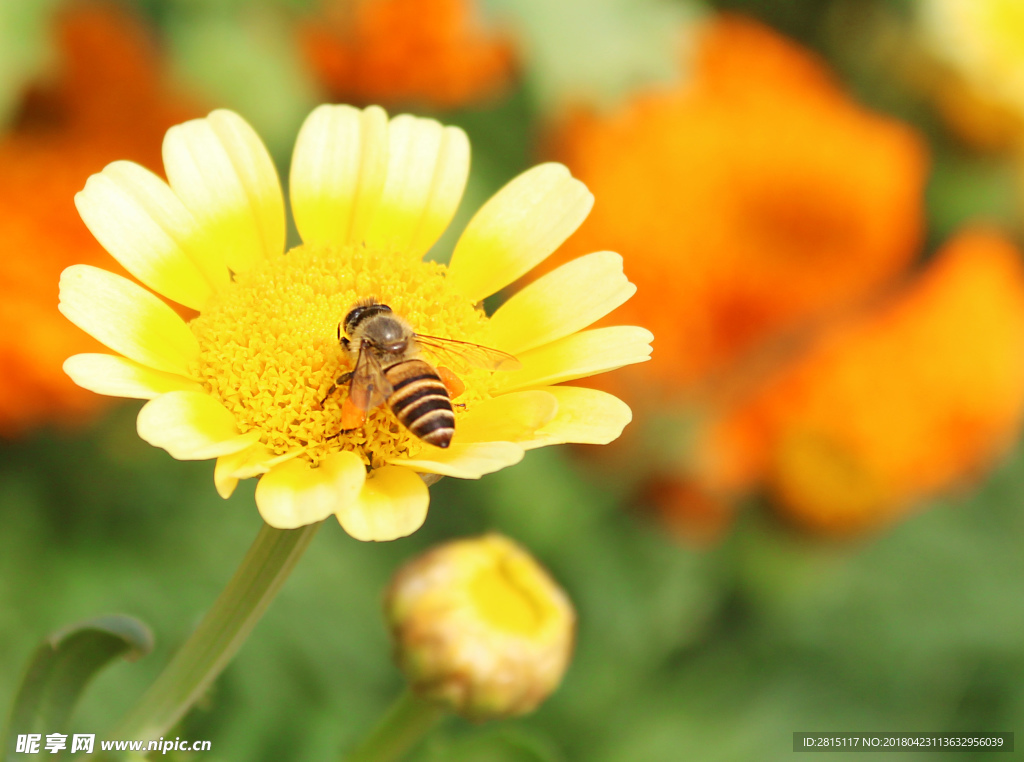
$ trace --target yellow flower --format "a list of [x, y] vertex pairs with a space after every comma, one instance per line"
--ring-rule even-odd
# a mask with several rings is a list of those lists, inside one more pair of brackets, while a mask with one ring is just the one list
[[982, 147], [999, 148], [1020, 144], [1024, 129], [1024, 5], [1019, 0], [918, 0], [916, 18], [918, 36], [932, 66], [920, 72], [922, 82], [931, 92], [943, 114], [963, 138]]
[[[290, 172], [291, 209], [303, 244], [285, 253], [285, 201], [272, 160], [254, 130], [235, 113], [221, 110], [169, 129], [162, 151], [168, 182], [132, 162], [114, 162], [90, 179], [75, 201], [87, 227], [124, 268], [151, 290], [93, 266], [74, 265], [61, 278], [60, 309], [70, 320], [118, 354], [88, 354], [69, 357], [64, 369], [80, 385], [102, 394], [150, 399], [137, 418], [139, 435], [179, 459], [217, 459], [214, 480], [221, 496], [228, 497], [240, 479], [261, 475], [256, 503], [267, 524], [290, 529], [336, 515], [347, 532], [362, 540], [389, 540], [415, 532], [425, 518], [430, 495], [420, 474], [475, 478], [518, 462], [527, 449], [564, 442], [605, 443], [617, 437], [632, 415], [623, 402], [603, 392], [557, 384], [648, 359], [651, 333], [635, 326], [584, 330], [634, 294], [618, 255], [600, 251], [572, 261], [519, 291], [488, 317], [478, 303], [514, 282], [555, 250], [584, 220], [594, 199], [560, 164], [541, 164], [511, 181], [477, 212], [458, 241], [449, 266], [420, 260], [451, 221], [469, 174], [469, 141], [460, 129], [404, 114], [389, 120], [383, 109], [325, 105], [313, 111], [298, 135]], [[360, 430], [341, 432], [341, 393], [320, 404], [334, 380], [350, 366], [337, 338], [338, 324], [358, 299], [378, 297], [420, 333], [485, 345], [517, 356], [522, 368], [511, 372], [465, 371], [454, 440], [446, 450], [428, 445], [408, 432], [385, 405], [372, 412]], [[188, 323], [153, 292], [200, 313]]]
[[411, 561], [398, 571], [389, 589], [385, 606], [400, 666], [418, 694], [445, 704], [469, 719], [482, 720], [521, 715], [532, 711], [558, 687], [569, 663], [574, 645], [575, 613], [568, 597], [527, 552], [505, 537], [492, 534], [447, 543]]

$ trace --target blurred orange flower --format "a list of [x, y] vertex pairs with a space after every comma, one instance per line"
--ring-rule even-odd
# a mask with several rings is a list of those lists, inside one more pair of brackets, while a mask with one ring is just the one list
[[445, 108], [457, 107], [489, 95], [505, 86], [512, 73], [513, 57], [510, 41], [484, 27], [474, 0], [328, 0], [321, 17], [306, 24], [300, 32], [309, 63], [323, 86], [336, 100], [362, 104], [416, 104]]
[[656, 378], [672, 399], [694, 398], [745, 357], [811, 319], [860, 299], [901, 272], [912, 259], [921, 240], [926, 154], [922, 139], [905, 125], [863, 109], [845, 95], [816, 57], [754, 21], [725, 15], [706, 24], [691, 75], [671, 89], [639, 95], [612, 114], [578, 113], [564, 120], [550, 140], [555, 155], [592, 189], [599, 201], [589, 219], [563, 250], [562, 260], [599, 247], [621, 251], [640, 293], [618, 317], [653, 328], [659, 344], [650, 365], [631, 377], [648, 389]]
[[[954, 241], [912, 285], [892, 291], [920, 249], [927, 156], [923, 140], [908, 127], [859, 107], [844, 94], [815, 57], [762, 26], [732, 15], [706, 21], [689, 77], [670, 89], [638, 96], [612, 114], [576, 113], [562, 122], [552, 139], [553, 150], [600, 199], [591, 216], [561, 253], [565, 258], [601, 245], [621, 251], [639, 294], [614, 317], [651, 326], [659, 341], [651, 363], [621, 376], [633, 388], [619, 390], [649, 422], [634, 432], [629, 457], [651, 461], [638, 481], [671, 528], [692, 542], [713, 541], [731, 522], [737, 497], [766, 485], [786, 514], [815, 529], [841, 531], [880, 525], [906, 512], [916, 500], [975, 475], [1013, 440], [1024, 414], [1024, 273], [1014, 247], [993, 233], [971, 232]], [[659, 455], [636, 438], [642, 429], [657, 440]], [[667, 422], [681, 410], [686, 414], [674, 427]]]
[[1020, 252], [997, 234], [977, 230], [964, 233], [947, 245], [917, 279], [878, 308], [843, 321], [818, 336], [805, 354], [712, 424], [696, 448], [698, 478], [707, 493], [735, 493], [766, 482], [784, 511], [804, 524], [824, 530], [843, 531], [882, 524], [906, 512], [917, 499], [977, 475], [1014, 441], [1024, 416], [1024, 274]]
[[166, 128], [193, 113], [168, 94], [154, 46], [140, 22], [109, 4], [80, 4], [57, 17], [54, 27], [59, 57], [50, 79], [36, 83], [26, 94], [13, 127], [0, 137], [0, 232], [7, 254], [0, 259], [0, 434], [11, 435], [35, 423], [75, 418], [97, 405], [102, 398], [78, 388], [63, 374], [62, 363], [69, 354], [92, 350], [96, 346], [57, 312], [57, 287], [60, 271], [74, 262], [106, 262], [108, 258], [81, 221], [72, 200], [89, 175], [115, 159], [127, 157], [158, 168], [160, 140]]

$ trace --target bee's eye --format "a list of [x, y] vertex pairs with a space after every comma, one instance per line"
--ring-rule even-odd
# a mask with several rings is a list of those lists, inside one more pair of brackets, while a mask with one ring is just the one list
[[343, 323], [347, 332], [360, 322], [366, 310], [366, 306], [357, 306], [348, 313], [343, 322]]
[[371, 316], [383, 313], [392, 313], [390, 306], [377, 302], [371, 302], [364, 304], [359, 304], [350, 310], [343, 322], [346, 332], [351, 333], [358, 325]]

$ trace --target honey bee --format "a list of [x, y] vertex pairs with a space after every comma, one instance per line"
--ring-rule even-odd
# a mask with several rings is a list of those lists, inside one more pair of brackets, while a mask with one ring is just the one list
[[321, 401], [321, 406], [341, 385], [349, 384], [349, 403], [364, 414], [385, 403], [401, 424], [419, 439], [441, 448], [448, 448], [455, 433], [455, 418], [449, 392], [437, 369], [420, 357], [423, 348], [440, 359], [458, 365], [467, 365], [493, 371], [516, 370], [521, 364], [512, 355], [475, 344], [419, 334], [387, 305], [373, 298], [362, 300], [352, 307], [338, 327], [340, 344], [354, 364], [353, 370], [339, 376]]

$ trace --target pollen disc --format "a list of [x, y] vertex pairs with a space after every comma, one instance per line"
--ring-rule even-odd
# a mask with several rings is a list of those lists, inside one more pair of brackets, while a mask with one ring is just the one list
[[[200, 357], [193, 371], [208, 391], [233, 413], [242, 432], [259, 430], [262, 442], [278, 455], [302, 449], [306, 458], [315, 463], [329, 452], [343, 449], [358, 452], [367, 464], [378, 468], [386, 459], [417, 453], [424, 445], [400, 425], [386, 406], [373, 411], [360, 431], [339, 435], [344, 389], [327, 400], [321, 410], [320, 401], [337, 376], [351, 368], [337, 340], [338, 324], [357, 300], [372, 296], [388, 304], [418, 332], [478, 343], [488, 318], [447, 283], [445, 265], [417, 260], [401, 254], [353, 246], [308, 243], [239, 275], [189, 325], [200, 343]], [[487, 397], [485, 372], [472, 372], [463, 377], [468, 389], [459, 401], [471, 404]]]

